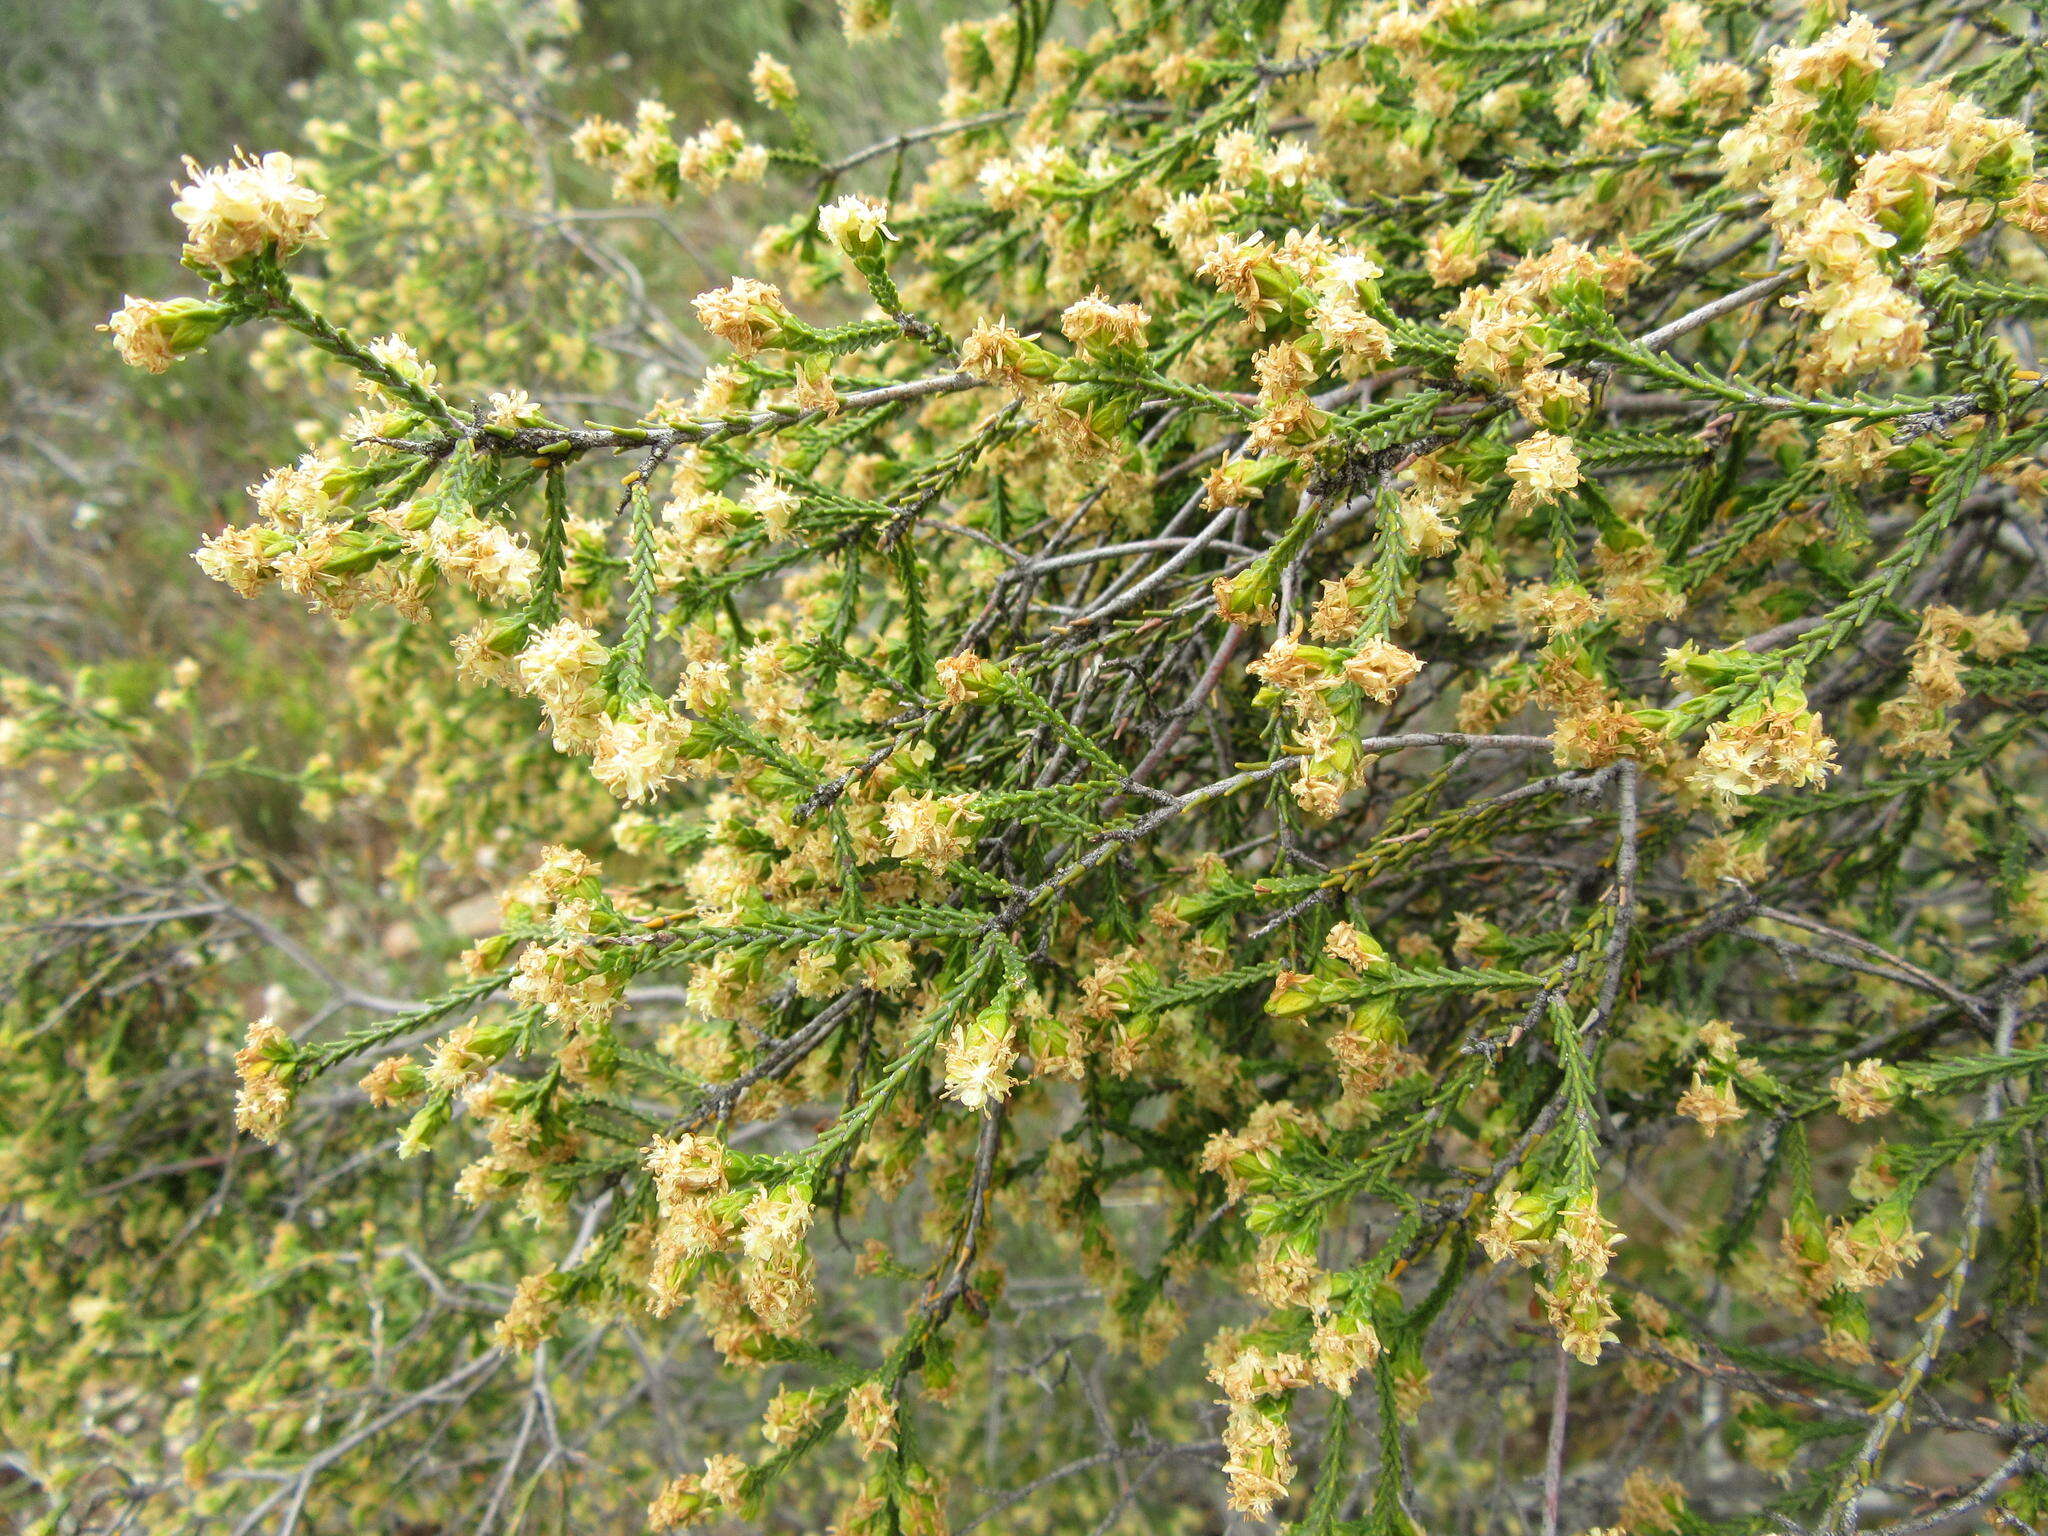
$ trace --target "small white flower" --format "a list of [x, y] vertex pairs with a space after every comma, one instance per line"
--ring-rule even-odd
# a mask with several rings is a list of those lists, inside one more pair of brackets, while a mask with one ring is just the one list
[[895, 238], [885, 225], [890, 212], [886, 204], [857, 193], [849, 193], [819, 209], [818, 222], [821, 232], [837, 247], [848, 252], [871, 249], [879, 238]]

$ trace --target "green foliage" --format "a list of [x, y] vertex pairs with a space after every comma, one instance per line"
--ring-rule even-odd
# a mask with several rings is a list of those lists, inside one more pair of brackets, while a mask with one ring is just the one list
[[[876, 102], [913, 94], [933, 18], [848, 0], [848, 67], [808, 10], [689, 13], [413, 0], [354, 29], [350, 62], [309, 87], [311, 156], [218, 157], [179, 187], [186, 292], [111, 316], [118, 355], [179, 388], [258, 331], [257, 366], [305, 451], [254, 486], [255, 517], [206, 535], [199, 567], [260, 607], [287, 594], [335, 621], [337, 662], [229, 638], [230, 677], [156, 653], [6, 682], [0, 741], [27, 810], [7, 890], [2, 1276], [27, 1298], [0, 1345], [11, 1504], [46, 1530], [350, 1529], [366, 1508], [407, 1529], [1211, 1530], [1276, 1519], [1309, 1531], [1910, 1532], [1995, 1509], [2018, 1530], [2041, 1517], [2040, 1118], [2048, 896], [2040, 820], [2048, 418], [2035, 352], [2048, 188], [2034, 169], [2038, 10], [1702, 6], [1025, 3], [942, 30], [943, 96], [915, 128], [877, 122]], [[312, 740], [286, 768], [245, 742], [258, 711]], [[283, 434], [245, 403], [210, 446]]]

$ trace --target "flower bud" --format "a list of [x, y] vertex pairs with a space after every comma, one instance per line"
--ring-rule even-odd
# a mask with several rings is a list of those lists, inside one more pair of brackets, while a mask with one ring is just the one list
[[97, 329], [113, 333], [118, 352], [125, 363], [153, 373], [163, 373], [178, 357], [198, 349], [234, 321], [233, 311], [226, 305], [191, 297], [159, 301], [125, 295], [123, 307]]
[[413, 1104], [426, 1094], [428, 1085], [425, 1070], [409, 1056], [403, 1055], [382, 1060], [361, 1079], [359, 1085], [367, 1097], [379, 1107]]
[[482, 938], [472, 949], [482, 970], [487, 972], [498, 967], [517, 940], [513, 934], [499, 933]]
[[452, 1110], [452, 1099], [443, 1094], [431, 1100], [415, 1113], [402, 1132], [398, 1146], [398, 1155], [402, 1158], [410, 1158], [430, 1149], [434, 1141], [450, 1121]]
[[1284, 455], [1230, 459], [1213, 470], [1205, 481], [1206, 503], [1211, 509], [1247, 505], [1266, 489], [1287, 476], [1296, 466], [1296, 460]]
[[1666, 673], [1695, 692], [1707, 690], [1746, 680], [1757, 675], [1762, 665], [1762, 658], [1737, 646], [1704, 653], [1689, 641], [1679, 647], [1666, 650], [1662, 665]]
[[324, 576], [338, 578], [364, 574], [398, 552], [399, 547], [379, 530], [342, 528], [325, 538], [310, 563], [317, 572]]
[[1266, 1011], [1277, 1017], [1295, 1017], [1317, 1008], [1345, 1001], [1356, 995], [1359, 986], [1355, 980], [1335, 975], [1319, 967], [1317, 972], [1305, 973], [1284, 969], [1276, 976], [1273, 989], [1266, 1004]]
[[1383, 994], [1367, 1001], [1354, 1012], [1349, 1027], [1350, 1032], [1362, 1040], [1373, 1044], [1398, 1047], [1406, 1044], [1408, 1037], [1407, 1029], [1391, 997]]
[[1830, 1358], [1857, 1363], [1866, 1363], [1870, 1360], [1871, 1323], [1867, 1306], [1863, 1298], [1854, 1292], [1835, 1290], [1820, 1298], [1819, 1308], [1825, 1328], [1822, 1350]]
[[982, 702], [999, 695], [1008, 684], [1007, 674], [999, 663], [967, 652], [937, 662], [936, 672], [943, 700], [948, 706], [971, 702]]
[[1268, 562], [1261, 560], [1233, 577], [1215, 579], [1212, 589], [1220, 616], [1229, 623], [1242, 626], [1253, 626], [1271, 622], [1277, 611], [1277, 575]]
[[1132, 399], [1129, 391], [1118, 386], [1092, 382], [1067, 386], [1059, 395], [1059, 404], [1079, 418], [1095, 438], [1109, 441], [1122, 436], [1129, 422]]

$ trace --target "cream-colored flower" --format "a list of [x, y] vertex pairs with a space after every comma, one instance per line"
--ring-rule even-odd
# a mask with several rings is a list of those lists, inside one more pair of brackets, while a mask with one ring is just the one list
[[787, 324], [792, 320], [779, 288], [756, 279], [736, 276], [727, 286], [698, 295], [692, 302], [698, 321], [709, 331], [729, 343], [742, 357], [779, 341], [784, 335]]
[[834, 246], [850, 252], [864, 252], [872, 250], [882, 238], [893, 238], [886, 226], [889, 210], [887, 204], [857, 193], [849, 193], [822, 207], [818, 215], [819, 229]]
[[773, 109], [785, 110], [798, 99], [798, 86], [790, 66], [763, 51], [757, 55], [749, 70], [749, 83], [756, 102]]
[[1391, 704], [1400, 690], [1420, 673], [1423, 663], [1420, 659], [1399, 646], [1380, 638], [1368, 638], [1343, 663], [1343, 674], [1372, 700], [1383, 705]]
[[1515, 448], [1505, 467], [1513, 483], [1509, 504], [1518, 511], [1526, 511], [1549, 504], [1579, 484], [1581, 479], [1581, 467], [1572, 438], [1539, 430]]
[[890, 854], [938, 870], [963, 857], [969, 845], [968, 833], [981, 820], [970, 795], [926, 795], [899, 788], [884, 806], [884, 820], [890, 839]]
[[1740, 1122], [1748, 1113], [1739, 1102], [1732, 1081], [1710, 1081], [1702, 1074], [1696, 1074], [1691, 1085], [1677, 1100], [1676, 1108], [1679, 1113], [1699, 1124], [1709, 1140], [1714, 1138], [1721, 1127]]
[[204, 170], [189, 156], [185, 163], [190, 182], [180, 190], [171, 212], [186, 226], [185, 256], [210, 267], [226, 268], [273, 245], [278, 255], [287, 256], [304, 245], [325, 238], [318, 222], [326, 204], [323, 196], [300, 182], [292, 156], [272, 151], [257, 159], [238, 153], [227, 165]]
[[664, 704], [651, 701], [633, 707], [625, 715], [604, 722], [592, 759], [591, 770], [606, 787], [622, 799], [636, 802], [648, 799], [683, 773], [682, 751], [689, 727]]
[[197, 349], [230, 322], [226, 307], [203, 300], [187, 298], [159, 301], [125, 295], [123, 306], [98, 329], [112, 333], [120, 357], [127, 364], [154, 373], [164, 373], [178, 357]]

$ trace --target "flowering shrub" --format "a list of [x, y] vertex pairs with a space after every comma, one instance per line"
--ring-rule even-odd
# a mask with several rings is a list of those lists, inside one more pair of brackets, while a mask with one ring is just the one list
[[[543, 361], [478, 337], [465, 360], [343, 329], [301, 283], [352, 190], [279, 153], [191, 170], [175, 206], [204, 296], [130, 300], [108, 323], [124, 358], [153, 371], [256, 323], [344, 367], [363, 397], [197, 556], [246, 597], [281, 591], [371, 636], [403, 698], [480, 698], [473, 735], [428, 738], [479, 781], [544, 741], [585, 787], [551, 790], [521, 877], [443, 994], [342, 1031], [319, 1017], [260, 1019], [236, 1058], [240, 1128], [293, 1149], [295, 1119], [359, 1080], [350, 1124], [383, 1123], [524, 1272], [487, 1329], [427, 1308], [434, 1369], [258, 1491], [252, 1521], [319, 1508], [318, 1475], [381, 1442], [446, 1471], [438, 1488], [371, 1466], [354, 1475], [429, 1521], [616, 1523], [625, 1488], [655, 1530], [719, 1522], [921, 1535], [953, 1528], [1219, 1530], [1230, 1515], [1339, 1530], [1912, 1531], [1991, 1509], [2017, 1531], [2048, 1516], [2048, 1377], [2040, 1374], [2037, 1104], [2048, 891], [2039, 848], [2048, 418], [2027, 317], [2048, 308], [2048, 182], [2034, 176], [2035, 12], [1908, 3], [1877, 20], [1831, 7], [1124, 3], [1080, 20], [1031, 1], [948, 31], [940, 120], [866, 148], [828, 150], [795, 72], [764, 55], [750, 77], [762, 120], [694, 125], [660, 100], [559, 136], [633, 208], [771, 183], [791, 212], [693, 312], [726, 352], [684, 391], [588, 418], [572, 374], [619, 303], [586, 273]], [[730, 1415], [672, 1420], [678, 1365], [705, 1341]], [[516, 1367], [497, 1435], [426, 1427]], [[886, 36], [888, 4], [853, 0], [849, 37]]]

